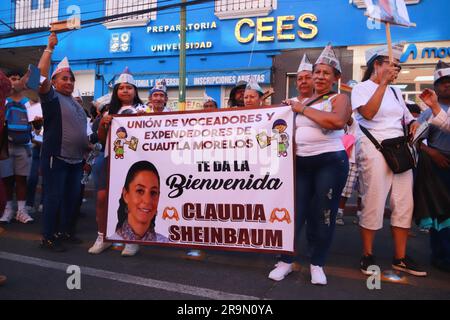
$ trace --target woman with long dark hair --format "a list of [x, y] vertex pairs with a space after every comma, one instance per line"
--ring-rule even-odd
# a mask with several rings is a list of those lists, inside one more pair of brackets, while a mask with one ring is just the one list
[[[113, 115], [122, 114], [135, 114], [143, 111], [145, 107], [139, 97], [137, 88], [134, 80], [127, 67], [117, 80], [113, 90], [109, 107], [109, 112], [101, 119], [98, 131], [98, 136], [99, 140], [104, 146], [108, 146], [109, 136], [108, 131]], [[107, 169], [108, 160], [106, 158], [100, 171], [97, 194], [96, 217], [98, 228], [98, 236], [93, 246], [89, 249], [89, 253], [94, 254], [99, 254], [112, 244], [104, 242], [104, 235], [106, 231], [107, 211], [106, 212], [107, 200], [106, 182], [108, 174]], [[122, 252], [122, 256], [133, 256], [139, 250], [139, 246], [134, 244], [126, 244]], [[109, 157], [108, 149], [105, 147], [105, 158]]]

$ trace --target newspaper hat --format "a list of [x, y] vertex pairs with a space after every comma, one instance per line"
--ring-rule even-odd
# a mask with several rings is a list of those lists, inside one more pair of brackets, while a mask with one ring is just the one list
[[304, 54], [301, 62], [298, 68], [297, 73], [301, 72], [302, 71], [308, 71], [312, 72], [313, 68], [313, 66], [308, 57], [306, 54]]
[[135, 81], [133, 77], [130, 72], [128, 67], [126, 67], [122, 73], [117, 80], [116, 79], [115, 85], [123, 83], [127, 83], [132, 85], [135, 86]]
[[167, 81], [163, 80], [159, 82], [156, 82], [155, 86], [149, 91], [149, 95], [151, 96], [154, 92], [162, 92], [166, 95], [167, 95], [167, 91], [166, 82]]
[[205, 92], [203, 96], [203, 101], [204, 103], [212, 101], [212, 102], [216, 102], [215, 99], [207, 95], [206, 92]]
[[110, 103], [112, 95], [113, 94], [109, 93], [105, 95], [100, 97], [94, 101], [93, 100], [93, 105], [96, 107], [98, 112], [103, 112], [104, 108]]
[[255, 78], [251, 77], [248, 83], [247, 84], [245, 89], [248, 90], [254, 90], [260, 93], [261, 95], [265, 93], [264, 92], [262, 88], [260, 87]]
[[[374, 61], [377, 57], [382, 56], [389, 56], [388, 47], [387, 45], [383, 45], [377, 47], [366, 50], [365, 55], [366, 64], [368, 65]], [[392, 49], [393, 57], [399, 61], [403, 53], [403, 50], [405, 46], [405, 42], [400, 42], [392, 45]]]
[[444, 77], [450, 77], [450, 64], [446, 63], [441, 60], [440, 59], [437, 65], [434, 73], [434, 83], [435, 83], [439, 80]]
[[59, 63], [54, 71], [51, 76], [52, 79], [58, 74], [65, 71], [71, 71], [71, 70], [68, 59], [67, 57], [64, 57], [62, 61]]
[[314, 65], [321, 64], [325, 64], [330, 66], [337, 70], [340, 74], [342, 71], [340, 63], [336, 56], [332, 47], [330, 43], [324, 49], [317, 60]]

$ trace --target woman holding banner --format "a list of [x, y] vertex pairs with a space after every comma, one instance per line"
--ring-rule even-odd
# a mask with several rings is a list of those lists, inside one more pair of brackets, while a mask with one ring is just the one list
[[[296, 119], [296, 211], [299, 228], [306, 222], [308, 226], [308, 241], [312, 252], [310, 268], [312, 284], [327, 285], [327, 279], [323, 269], [333, 236], [340, 195], [345, 184], [349, 167], [348, 159], [341, 140], [343, 129], [351, 114], [351, 109], [348, 97], [342, 94], [336, 94], [331, 91], [334, 84], [340, 78], [341, 72], [340, 64], [331, 47], [327, 46], [314, 65], [313, 70], [314, 93], [308, 101], [299, 102], [291, 100], [286, 101], [297, 114]], [[292, 271], [293, 256], [283, 256], [269, 276], [271, 280], [279, 281]]]
[[[98, 236], [94, 244], [88, 252], [92, 254], [99, 254], [111, 246], [111, 243], [104, 242], [104, 234], [106, 231], [107, 213], [106, 209], [107, 201], [107, 194], [106, 185], [108, 173], [107, 168], [109, 152], [108, 148], [109, 144], [108, 142], [110, 138], [108, 134], [109, 126], [112, 120], [112, 116], [118, 114], [134, 114], [144, 111], [145, 107], [139, 97], [133, 76], [129, 72], [127, 67], [117, 80], [113, 90], [110, 103], [109, 112], [101, 119], [98, 131], [98, 137], [100, 142], [106, 146], [105, 151], [105, 160], [103, 163], [103, 167], [100, 171], [97, 194], [96, 217], [98, 228]], [[122, 252], [122, 256], [132, 256], [136, 254], [140, 246], [133, 244], [126, 244]]]
[[111, 239], [116, 240], [147, 241], [152, 242], [168, 242], [167, 238], [155, 232], [155, 220], [158, 207], [160, 191], [160, 179], [159, 174], [155, 166], [151, 163], [147, 161], [140, 161], [133, 164], [128, 171], [122, 191], [121, 197], [119, 201], [118, 218], [116, 233]]
[[406, 272], [418, 276], [426, 276], [426, 272], [422, 270], [415, 262], [406, 255], [406, 247], [413, 214], [413, 174], [411, 168], [406, 168], [400, 173], [394, 173], [383, 155], [375, 146], [376, 141], [380, 144], [382, 140], [404, 138], [406, 134], [406, 125], [411, 124], [414, 119], [407, 108], [400, 91], [389, 86], [397, 77], [400, 71], [399, 60], [404, 46], [400, 44], [393, 47], [393, 62], [388, 58], [388, 46], [377, 47], [366, 52], [367, 69], [361, 83], [355, 86], [352, 92], [352, 106], [360, 127], [357, 133], [356, 151], [357, 160], [360, 165], [360, 174], [359, 178], [362, 200], [362, 210], [359, 222], [363, 246], [363, 255], [360, 261], [360, 270], [367, 275], [372, 274], [368, 266], [377, 265], [373, 253], [373, 243], [376, 231], [382, 228], [386, 200], [390, 191], [391, 221], [391, 228], [395, 247], [392, 265], [394, 269]]

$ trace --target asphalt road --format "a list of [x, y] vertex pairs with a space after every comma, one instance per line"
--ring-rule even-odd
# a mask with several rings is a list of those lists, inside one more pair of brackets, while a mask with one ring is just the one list
[[[450, 299], [450, 275], [433, 268], [429, 263], [428, 235], [413, 231], [417, 234], [410, 238], [408, 253], [424, 266], [430, 275], [424, 278], [405, 276], [405, 284], [381, 282], [381, 288], [372, 290], [367, 289], [367, 278], [359, 272], [360, 242], [358, 228], [351, 222], [353, 217], [346, 217], [346, 225], [337, 228], [328, 264], [325, 268], [328, 279], [328, 286], [315, 286], [310, 283], [308, 258], [303, 254], [299, 258], [299, 268], [279, 283], [266, 278], [276, 261], [272, 254], [207, 251], [204, 260], [196, 261], [187, 259], [186, 250], [178, 248], [143, 247], [135, 257], [124, 258], [120, 256], [120, 251], [111, 249], [99, 255], [91, 255], [86, 252], [97, 236], [93, 198], [83, 204], [84, 217], [79, 222], [79, 236], [85, 241], [80, 245], [73, 245], [66, 253], [52, 253], [39, 248], [41, 213], [35, 213], [36, 222], [31, 225], [13, 224], [0, 226], [0, 273], [8, 277], [6, 284], [0, 287], [0, 300], [19, 299], [73, 299], [94, 300], [98, 299], [193, 300], [203, 299], [226, 300], [281, 299], [285, 300], [308, 299], [363, 299], [367, 300], [382, 299]], [[392, 256], [392, 241], [388, 227], [376, 235], [375, 253], [382, 270], [389, 269]], [[67, 270], [68, 265], [80, 266], [80, 289], [68, 290], [67, 281], [73, 285], [78, 284]], [[304, 253], [304, 240], [300, 239], [300, 250]], [[385, 220], [386, 227], [390, 221]]]

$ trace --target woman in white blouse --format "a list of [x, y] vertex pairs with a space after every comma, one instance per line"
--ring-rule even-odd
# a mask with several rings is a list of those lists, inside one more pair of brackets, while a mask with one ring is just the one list
[[[392, 265], [394, 269], [406, 272], [418, 276], [425, 276], [426, 274], [413, 260], [406, 255], [406, 250], [408, 235], [411, 226], [413, 209], [413, 173], [411, 169], [405, 172], [396, 174], [391, 170], [382, 154], [362, 131], [358, 129], [356, 146], [357, 160], [360, 165], [360, 173], [359, 178], [362, 200], [362, 213], [359, 221], [363, 247], [363, 255], [360, 262], [360, 270], [367, 275], [372, 274], [369, 267], [376, 264], [375, 258], [373, 254], [373, 243], [376, 232], [382, 228], [386, 201], [390, 191], [391, 227], [394, 244], [394, 254]], [[371, 135], [380, 143], [384, 140], [404, 136], [404, 125], [410, 124], [414, 119], [407, 108], [399, 90], [390, 86], [397, 77], [400, 70], [399, 61], [402, 51], [402, 45], [395, 45], [394, 50], [394, 61], [390, 62], [386, 45], [366, 51], [367, 69], [361, 83], [355, 86], [352, 91], [352, 106], [359, 124], [368, 130]]]

